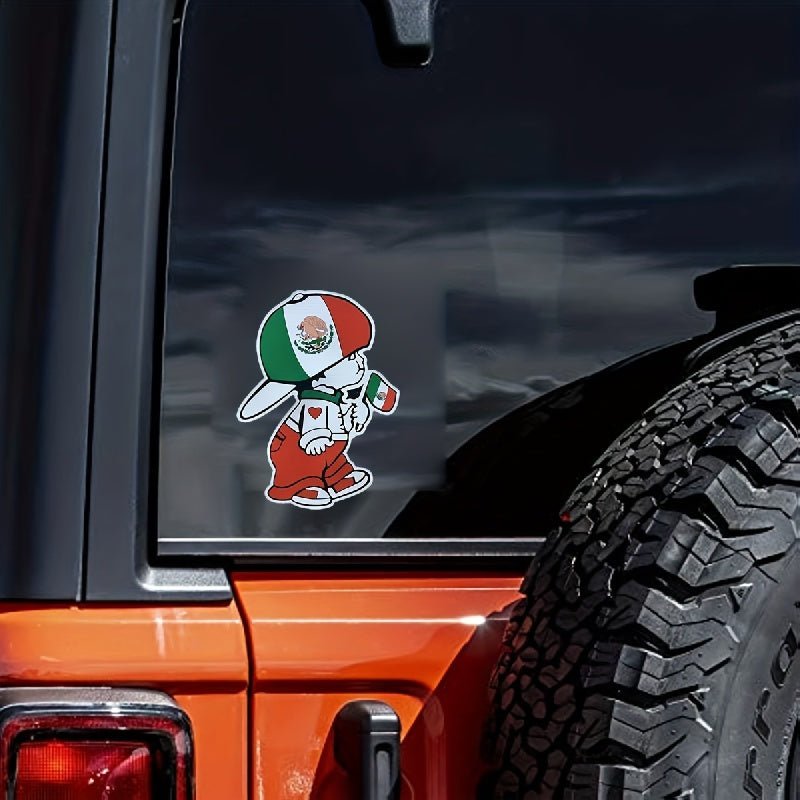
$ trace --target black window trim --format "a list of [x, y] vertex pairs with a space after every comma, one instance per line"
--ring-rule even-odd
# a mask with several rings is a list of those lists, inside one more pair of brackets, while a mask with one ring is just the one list
[[475, 559], [488, 559], [480, 567], [490, 569], [505, 568], [516, 570], [526, 565], [545, 540], [540, 537], [508, 539], [488, 538], [396, 538], [390, 539], [318, 538], [288, 539], [284, 538], [199, 537], [195, 538], [166, 538], [159, 540], [159, 556], [171, 557], [212, 556], [230, 559], [236, 564], [249, 563], [308, 566], [310, 558], [319, 563], [330, 562], [340, 566], [341, 559], [347, 559], [347, 566], [374, 565], [377, 560], [388, 557], [403, 564], [440, 569], [476, 569]]
[[[0, 108], [5, 112], [0, 150], [0, 199], [6, 224], [0, 227], [0, 261], [14, 287], [11, 346], [4, 356], [13, 375], [7, 386], [13, 395], [3, 400], [3, 497], [0, 501], [0, 601], [74, 602], [81, 599], [84, 548], [96, 278], [99, 250], [106, 95], [113, 0], [76, 0], [72, 3], [42, 4], [0, 3], [0, 48], [13, 41], [1, 57]], [[18, 91], [25, 90], [31, 99], [26, 107], [14, 105]]]
[[92, 601], [161, 601], [178, 602], [230, 600], [232, 594], [225, 571], [215, 566], [163, 566], [156, 563], [148, 501], [152, 490], [150, 467], [153, 428], [154, 348], [159, 247], [159, 210], [162, 206], [162, 169], [166, 163], [164, 138], [171, 58], [179, 30], [174, 18], [182, 10], [175, 0], [118, 0], [114, 36], [107, 147], [106, 185], [97, 311], [96, 349], [86, 546], [84, 599]]

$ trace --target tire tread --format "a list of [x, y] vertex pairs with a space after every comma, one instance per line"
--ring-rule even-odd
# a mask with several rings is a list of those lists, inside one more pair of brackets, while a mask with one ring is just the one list
[[537, 556], [523, 584], [524, 597], [513, 613], [492, 683], [494, 703], [487, 736], [487, 749], [498, 765], [495, 799], [700, 797], [689, 784], [704, 764], [721, 711], [715, 697], [740, 646], [732, 622], [743, 607], [752, 606], [753, 585], [774, 580], [779, 567], [797, 541], [796, 519], [800, 484], [800, 324], [793, 322], [725, 355], [670, 392], [612, 444], [563, 506], [560, 524]]

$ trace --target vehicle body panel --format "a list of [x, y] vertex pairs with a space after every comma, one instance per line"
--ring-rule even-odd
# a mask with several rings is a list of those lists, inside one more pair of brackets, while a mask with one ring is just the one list
[[0, 614], [0, 673], [4, 685], [54, 685], [121, 686], [159, 689], [173, 696], [190, 717], [193, 728], [197, 776], [197, 800], [244, 800], [247, 796], [247, 698], [248, 659], [241, 621], [235, 603], [200, 606], [5, 606]]
[[329, 734], [336, 712], [349, 700], [368, 698], [389, 703], [398, 714], [402, 725], [402, 765], [405, 797], [471, 797], [483, 768], [478, 759], [479, 737], [487, 705], [486, 688], [510, 606], [518, 599], [519, 575], [468, 575], [429, 577], [417, 575], [266, 575], [234, 574], [233, 583], [249, 628], [253, 661], [252, 732], [254, 797], [260, 800], [298, 800], [305, 797], [348, 798], [347, 776], [334, 765]]

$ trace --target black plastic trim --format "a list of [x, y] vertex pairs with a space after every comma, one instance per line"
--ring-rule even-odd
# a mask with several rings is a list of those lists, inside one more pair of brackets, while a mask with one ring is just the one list
[[156, 284], [164, 143], [170, 61], [176, 0], [118, 0], [108, 146], [106, 196], [99, 300], [85, 592], [85, 600], [179, 602], [229, 600], [232, 595], [226, 575], [222, 569], [199, 567], [161, 567], [150, 564], [148, 505], [150, 488], [152, 407], [151, 396], [154, 367], [153, 342], [156, 319]]
[[433, 57], [434, 41], [434, 22], [435, 0], [364, 0], [373, 22], [378, 50], [382, 60], [390, 67], [423, 67], [428, 65]]
[[333, 722], [334, 740], [334, 753], [337, 762], [350, 778], [352, 790], [358, 800], [397, 800], [400, 795], [401, 784], [400, 749], [401, 723], [396, 711], [388, 704], [374, 700], [354, 700], [340, 708]]
[[0, 2], [0, 226], [0, 255], [10, 317], [8, 335], [0, 334], [4, 384], [0, 392], [0, 600], [75, 601], [80, 595], [84, 533], [96, 268], [98, 260], [104, 132], [113, 0], [74, 0], [70, 2]]
[[[447, 567], [462, 569], [476, 566], [476, 558], [483, 562], [481, 566], [497, 567], [499, 562], [507, 561], [512, 568], [518, 566], [520, 558], [527, 564], [544, 542], [544, 537], [509, 539], [384, 539], [274, 539], [252, 538], [185, 538], [163, 539], [159, 542], [159, 555], [166, 557], [215, 557], [233, 561], [271, 565], [299, 564], [308, 567], [310, 562], [351, 567], [360, 564], [373, 565], [380, 560], [382, 569], [424, 561], [429, 568], [443, 569]], [[385, 561], [386, 557], [392, 557], [391, 565]]]
[[716, 311], [715, 332], [734, 329], [756, 319], [774, 315], [791, 309], [796, 305], [800, 290], [800, 264], [786, 264], [750, 263], [733, 265], [699, 275], [694, 282], [694, 298], [699, 309]]

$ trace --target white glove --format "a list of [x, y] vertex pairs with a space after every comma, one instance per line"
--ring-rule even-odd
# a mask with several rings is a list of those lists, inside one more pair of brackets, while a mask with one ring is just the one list
[[355, 404], [351, 403], [346, 404], [342, 404], [341, 411], [340, 410], [343, 429], [349, 433], [354, 428], [354, 422]]
[[305, 452], [310, 455], [320, 455], [325, 450], [333, 444], [332, 439], [327, 437], [321, 437], [312, 440], [305, 445]]
[[355, 430], [359, 433], [363, 432], [371, 418], [371, 408], [364, 402], [358, 403], [357, 402], [353, 415], [355, 426]]

